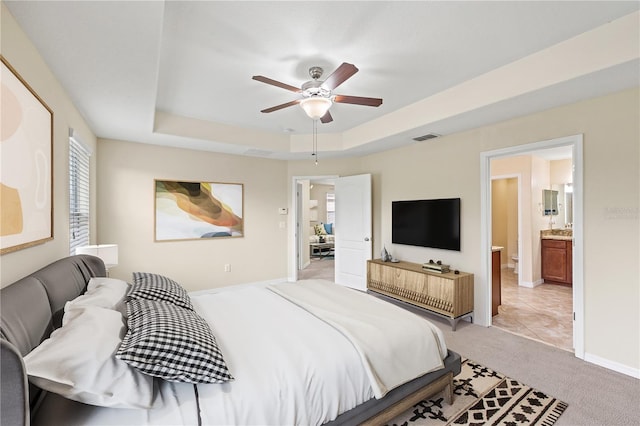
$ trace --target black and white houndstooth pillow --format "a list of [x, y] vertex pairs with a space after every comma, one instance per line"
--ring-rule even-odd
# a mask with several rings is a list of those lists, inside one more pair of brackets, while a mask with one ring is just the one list
[[221, 383], [233, 380], [209, 326], [204, 319], [194, 312], [169, 303], [139, 299], [127, 301], [128, 323], [129, 329], [117, 351], [115, 356], [143, 373], [170, 381], [193, 383]]
[[156, 274], [143, 272], [133, 272], [133, 282], [127, 296], [128, 300], [135, 299], [144, 299], [169, 302], [187, 309], [193, 310], [193, 306], [186, 290], [176, 282], [164, 276]]

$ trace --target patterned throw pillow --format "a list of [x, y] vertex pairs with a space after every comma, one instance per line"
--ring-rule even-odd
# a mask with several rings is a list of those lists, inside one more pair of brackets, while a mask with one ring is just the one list
[[314, 225], [314, 230], [316, 235], [318, 236], [323, 235], [327, 235], [327, 234], [323, 225], [321, 224], [316, 224], [318, 225]]
[[127, 300], [138, 299], [142, 299], [168, 302], [186, 309], [193, 310], [193, 306], [186, 290], [176, 282], [166, 277], [156, 274], [140, 272], [133, 272], [133, 283], [127, 295]]
[[129, 329], [117, 351], [115, 356], [143, 373], [170, 381], [193, 383], [221, 383], [233, 380], [209, 326], [204, 319], [194, 312], [168, 303], [141, 299], [127, 301]]

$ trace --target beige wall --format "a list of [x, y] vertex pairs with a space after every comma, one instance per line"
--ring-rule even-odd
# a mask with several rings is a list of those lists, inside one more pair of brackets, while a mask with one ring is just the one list
[[[286, 278], [287, 252], [287, 216], [280, 215], [278, 209], [287, 206], [286, 162], [249, 157], [209, 153], [120, 141], [99, 139], [98, 144], [99, 159], [98, 180], [98, 232], [100, 241], [119, 244], [119, 265], [110, 272], [112, 276], [129, 280], [133, 271], [143, 271], [163, 274], [179, 282], [189, 291], [249, 282], [266, 281]], [[244, 237], [166, 242], [154, 242], [154, 179], [240, 183], [244, 184]], [[224, 272], [225, 263], [231, 266], [230, 272]], [[285, 227], [280, 228], [280, 222], [284, 222]]]
[[491, 244], [494, 246], [501, 246], [507, 248], [508, 240], [508, 206], [507, 179], [497, 179], [492, 181], [492, 196], [491, 200], [492, 216], [492, 239]]
[[[0, 259], [0, 286], [4, 287], [40, 267], [69, 254], [68, 221], [69, 204], [68, 185], [68, 136], [70, 127], [76, 130], [85, 144], [94, 150], [90, 171], [95, 175], [96, 156], [95, 152], [96, 138], [60, 84], [53, 75], [36, 49], [18, 25], [4, 4], [1, 4], [1, 54], [50, 108], [54, 112], [53, 139], [53, 229], [53, 240], [37, 246], [2, 255]], [[91, 229], [95, 232], [95, 202], [91, 203]], [[91, 184], [94, 193], [96, 184]]]
[[572, 159], [564, 159], [560, 160], [554, 160], [550, 161], [550, 180], [552, 184], [558, 184], [571, 183], [573, 182], [572, 169]]
[[505, 247], [501, 253], [501, 267], [514, 267], [512, 256], [518, 253], [517, 241], [518, 237], [518, 178], [492, 179], [492, 245]]
[[[485, 313], [485, 277], [481, 277], [480, 238], [480, 152], [576, 134], [584, 134], [584, 239], [585, 351], [588, 357], [605, 359], [614, 364], [639, 370], [640, 366], [640, 325], [639, 242], [638, 212], [640, 191], [639, 160], [639, 92], [637, 88], [484, 127], [365, 157], [358, 161], [354, 159], [353, 170], [373, 173], [374, 209], [374, 253], [378, 253], [384, 243], [399, 259], [421, 262], [431, 258], [440, 259], [458, 269], [475, 274], [475, 309], [481, 319]], [[391, 201], [403, 199], [462, 197], [462, 246], [460, 252], [391, 245]], [[523, 235], [523, 246], [533, 249], [535, 239], [531, 231], [527, 241]], [[534, 196], [523, 190], [522, 198], [533, 204]], [[523, 224], [535, 219], [526, 216], [532, 209], [523, 210]], [[601, 264], [616, 265], [611, 268], [602, 268]], [[536, 204], [541, 197], [535, 196]]]
[[318, 204], [316, 208], [317, 212], [317, 221], [311, 221], [312, 225], [313, 224], [327, 223], [327, 218], [326, 197], [328, 193], [333, 193], [335, 188], [331, 185], [318, 184], [314, 184], [310, 192], [310, 198], [316, 200], [317, 200]]

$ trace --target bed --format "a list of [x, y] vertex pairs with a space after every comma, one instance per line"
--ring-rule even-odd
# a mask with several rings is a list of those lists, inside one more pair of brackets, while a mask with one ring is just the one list
[[[401, 378], [390, 386], [384, 370], [405, 366], [406, 362], [390, 363], [383, 357], [378, 360], [378, 371], [362, 365], [376, 362], [375, 357], [365, 352], [345, 336], [360, 338], [366, 347], [370, 330], [340, 322], [339, 310], [317, 302], [325, 291], [334, 291], [327, 282], [286, 283], [268, 288], [263, 286], [239, 286], [226, 291], [199, 292], [190, 296], [194, 311], [209, 324], [233, 378], [226, 383], [204, 384], [180, 383], [151, 377], [153, 404], [148, 407], [118, 407], [110, 402], [102, 407], [79, 402], [39, 388], [29, 381], [25, 368], [25, 358], [32, 370], [34, 353], [56, 352], [47, 346], [54, 336], [64, 333], [73, 321], [95, 330], [109, 327], [89, 326], [89, 313], [97, 310], [73, 310], [73, 305], [94, 282], [109, 283], [102, 260], [93, 256], [81, 255], [61, 259], [2, 289], [0, 294], [2, 383], [0, 423], [16, 425], [63, 424], [277, 424], [382, 424], [420, 400], [443, 390], [448, 401], [452, 399], [452, 377], [460, 372], [460, 356], [436, 341], [435, 349], [423, 349], [440, 354], [439, 366], [424, 365], [425, 372], [412, 379]], [[73, 351], [94, 356], [92, 336], [88, 335]], [[134, 376], [132, 388], [139, 386], [134, 399], [145, 395], [147, 375]], [[360, 293], [334, 285], [347, 292], [338, 299], [356, 298], [344, 306], [359, 305]], [[122, 323], [122, 305], [102, 313]], [[383, 344], [391, 349], [386, 355], [403, 359], [408, 351]], [[363, 310], [361, 323], [367, 323], [367, 312]], [[95, 335], [93, 339], [103, 343], [105, 338]], [[106, 324], [104, 317], [100, 317], [101, 324]], [[330, 296], [325, 303], [332, 304]]]

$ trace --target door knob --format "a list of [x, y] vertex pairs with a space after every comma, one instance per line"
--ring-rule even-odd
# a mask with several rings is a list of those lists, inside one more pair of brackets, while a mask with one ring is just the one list
[[369, 237], [365, 237], [364, 240], [364, 241], [368, 242], [369, 241]]

